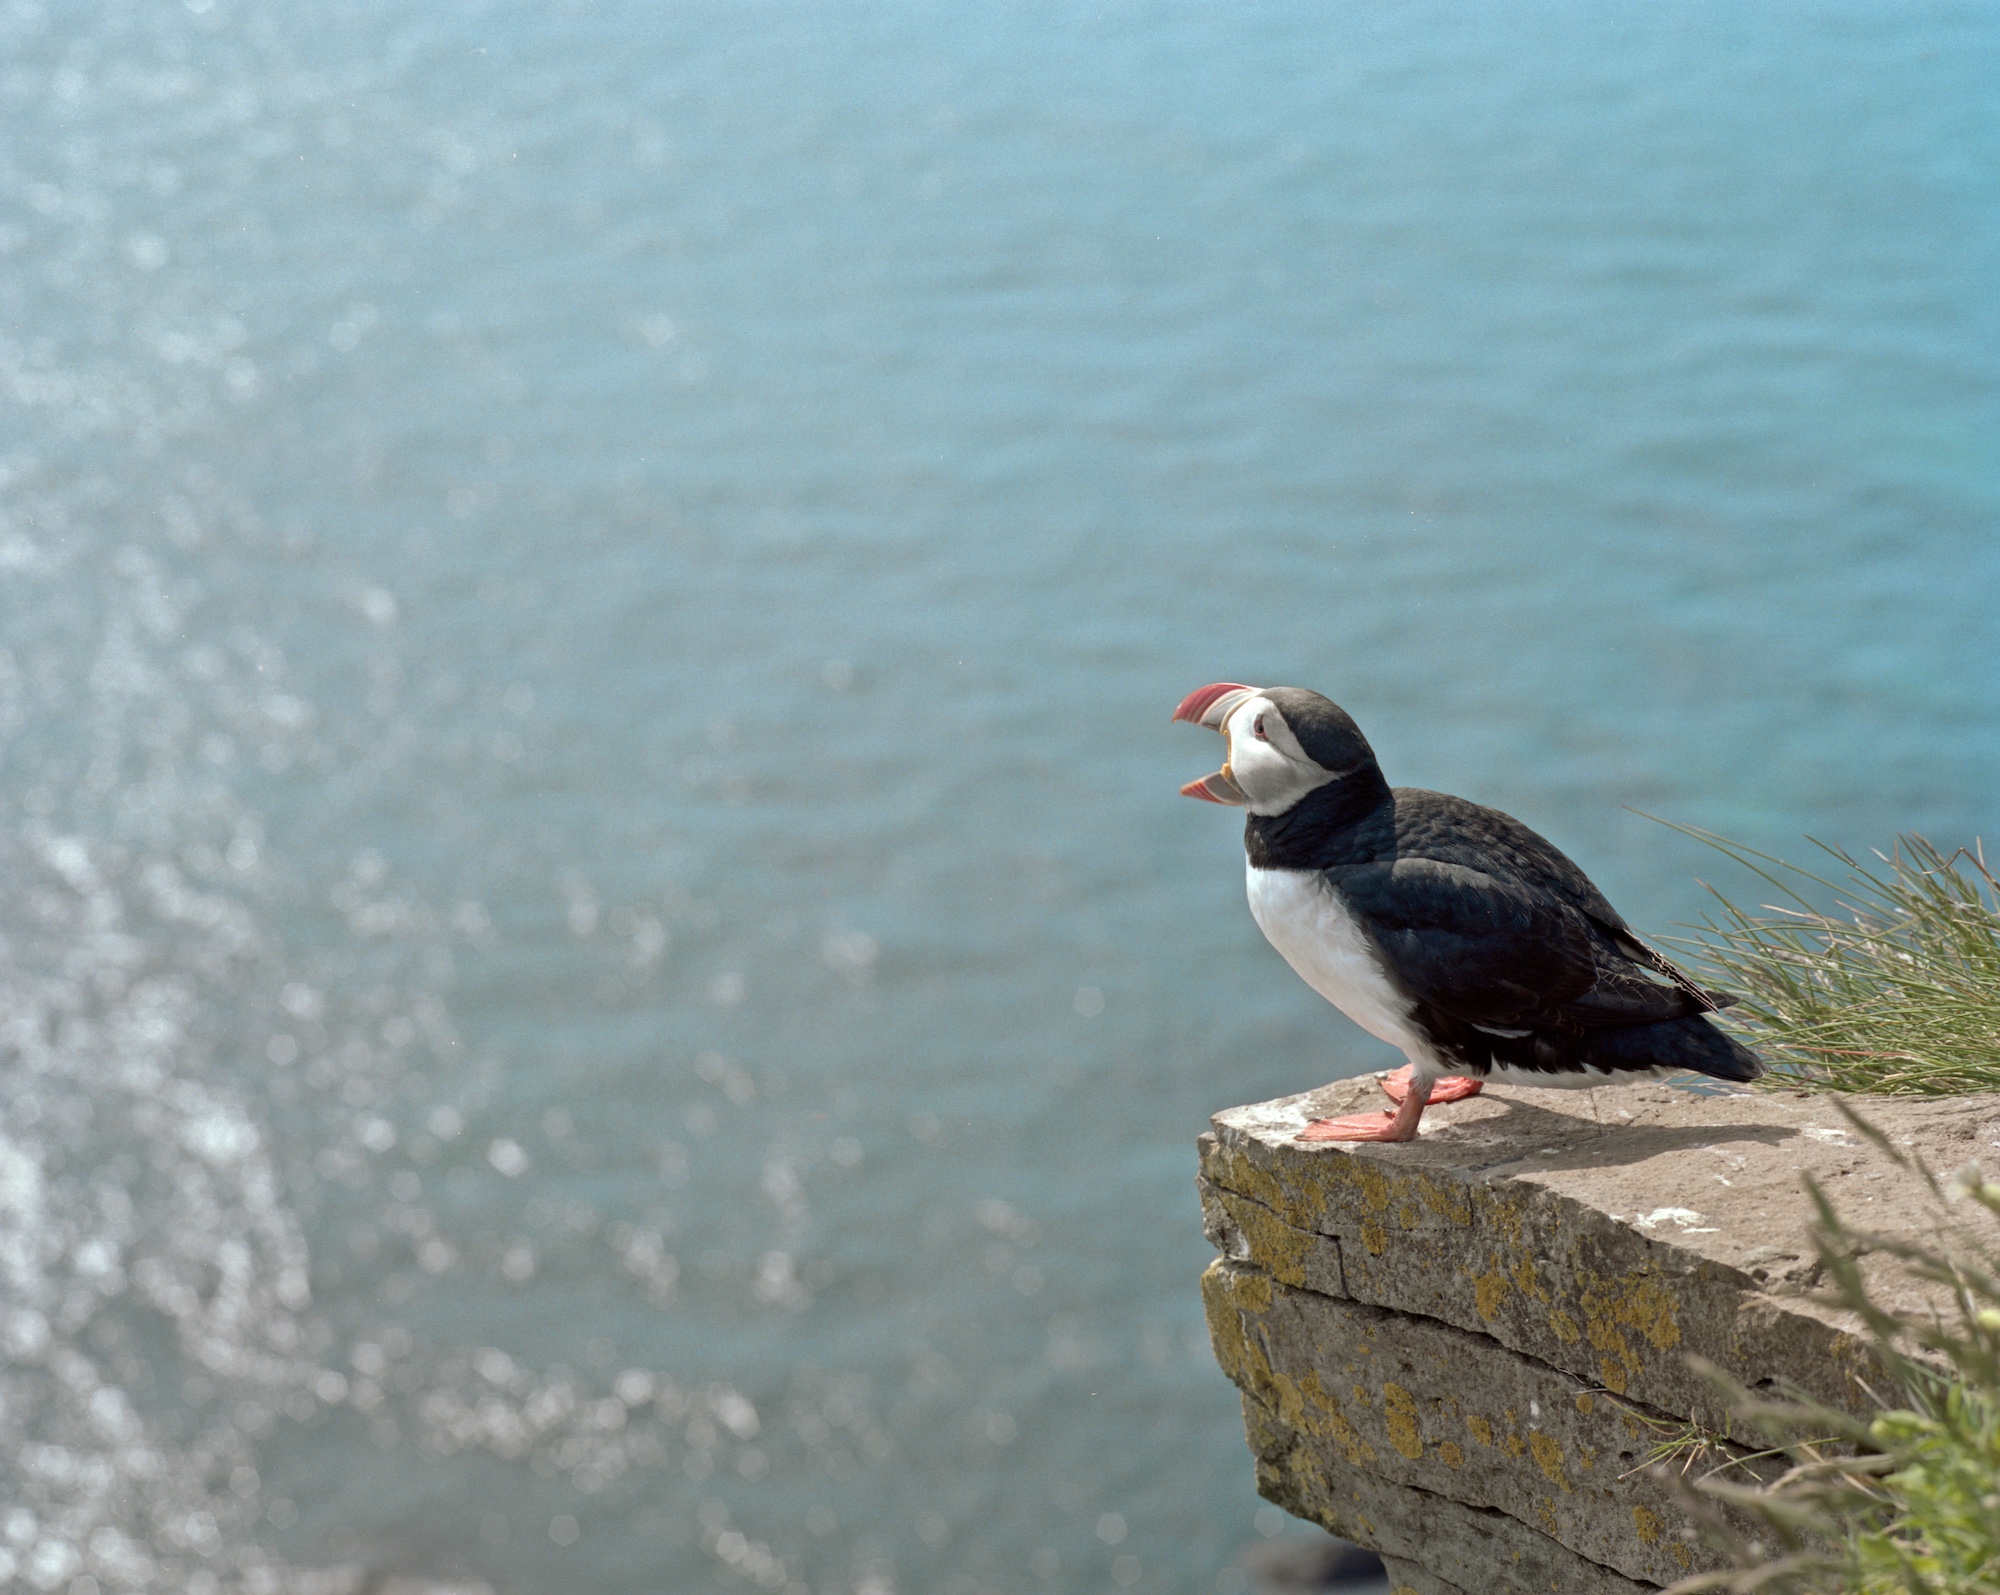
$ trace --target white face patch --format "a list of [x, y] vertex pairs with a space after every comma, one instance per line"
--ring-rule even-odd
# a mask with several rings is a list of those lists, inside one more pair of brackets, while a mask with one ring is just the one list
[[1230, 715], [1223, 728], [1231, 747], [1228, 766], [1231, 775], [1248, 800], [1247, 807], [1251, 814], [1271, 816], [1288, 810], [1312, 791], [1332, 780], [1333, 775], [1310, 760], [1275, 705], [1261, 694], [1248, 699]]

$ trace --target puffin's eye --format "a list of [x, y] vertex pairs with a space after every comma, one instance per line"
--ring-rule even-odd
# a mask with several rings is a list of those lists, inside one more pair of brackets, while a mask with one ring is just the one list
[[1265, 732], [1264, 717], [1260, 715], [1253, 723], [1253, 734], [1259, 740], [1268, 740]]

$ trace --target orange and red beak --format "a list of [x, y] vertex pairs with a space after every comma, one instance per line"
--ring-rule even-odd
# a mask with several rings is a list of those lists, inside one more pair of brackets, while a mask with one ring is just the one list
[[1181, 795], [1206, 801], [1231, 806], [1243, 806], [1249, 801], [1234, 779], [1226, 761], [1221, 770], [1206, 777], [1184, 784], [1179, 790]]
[[[1259, 689], [1234, 683], [1211, 683], [1187, 695], [1176, 709], [1172, 720], [1199, 724], [1223, 732], [1229, 716]], [[1243, 806], [1248, 800], [1232, 775], [1229, 764], [1225, 762], [1221, 770], [1215, 774], [1188, 783], [1180, 789], [1182, 795], [1206, 801], [1233, 806]]]

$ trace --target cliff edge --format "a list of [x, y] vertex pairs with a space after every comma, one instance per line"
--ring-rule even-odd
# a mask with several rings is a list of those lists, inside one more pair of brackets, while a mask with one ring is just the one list
[[[1848, 1410], [1868, 1412], [1892, 1390], [1854, 1321], [1810, 1298], [1819, 1277], [1802, 1174], [1813, 1175], [1849, 1223], [1914, 1238], [1930, 1234], [1937, 1210], [1922, 1182], [1852, 1130], [1827, 1097], [1799, 1092], [1702, 1094], [1653, 1083], [1569, 1091], [1498, 1088], [1427, 1114], [1421, 1139], [1405, 1145], [1299, 1145], [1293, 1137], [1310, 1119], [1386, 1105], [1370, 1079], [1218, 1114], [1201, 1142], [1200, 1184], [1207, 1232], [1221, 1253], [1202, 1281], [1216, 1358], [1239, 1388], [1262, 1495], [1385, 1557], [1399, 1595], [1629, 1595], [1717, 1564], [1652, 1466], [1662, 1456], [1757, 1473], [1763, 1438], [1743, 1428], [1688, 1359], [1706, 1359], [1752, 1389], [1789, 1387]], [[1935, 1171], [2000, 1158], [2000, 1098], [1868, 1099], [1868, 1121]], [[1917, 1289], [1884, 1262], [1873, 1266], [1883, 1300], [1904, 1301]]]

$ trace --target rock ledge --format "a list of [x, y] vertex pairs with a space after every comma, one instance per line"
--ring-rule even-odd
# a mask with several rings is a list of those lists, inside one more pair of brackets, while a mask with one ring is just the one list
[[[1888, 1383], [1854, 1324], [1808, 1296], [1817, 1278], [1802, 1174], [1812, 1173], [1847, 1219], [1871, 1230], [1921, 1237], [1936, 1220], [1923, 1184], [1850, 1129], [1829, 1098], [1800, 1092], [1699, 1095], [1654, 1083], [1577, 1092], [1498, 1088], [1427, 1114], [1422, 1138], [1404, 1146], [1298, 1145], [1294, 1136], [1310, 1120], [1383, 1103], [1371, 1079], [1218, 1114], [1201, 1144], [1201, 1190], [1207, 1231], [1222, 1254], [1202, 1282], [1217, 1360], [1240, 1388], [1262, 1494], [1383, 1556], [1411, 1595], [1598, 1595], [1654, 1589], [1714, 1563], [1647, 1462], [1664, 1445], [1701, 1430], [1714, 1439], [1700, 1465], [1713, 1468], [1763, 1443], [1738, 1427], [1688, 1357], [1705, 1358], [1751, 1388], [1789, 1386], [1860, 1413]], [[2000, 1161], [2000, 1098], [1869, 1099], [1868, 1120], [1935, 1170]], [[1911, 1290], [1882, 1268], [1885, 1300]]]

